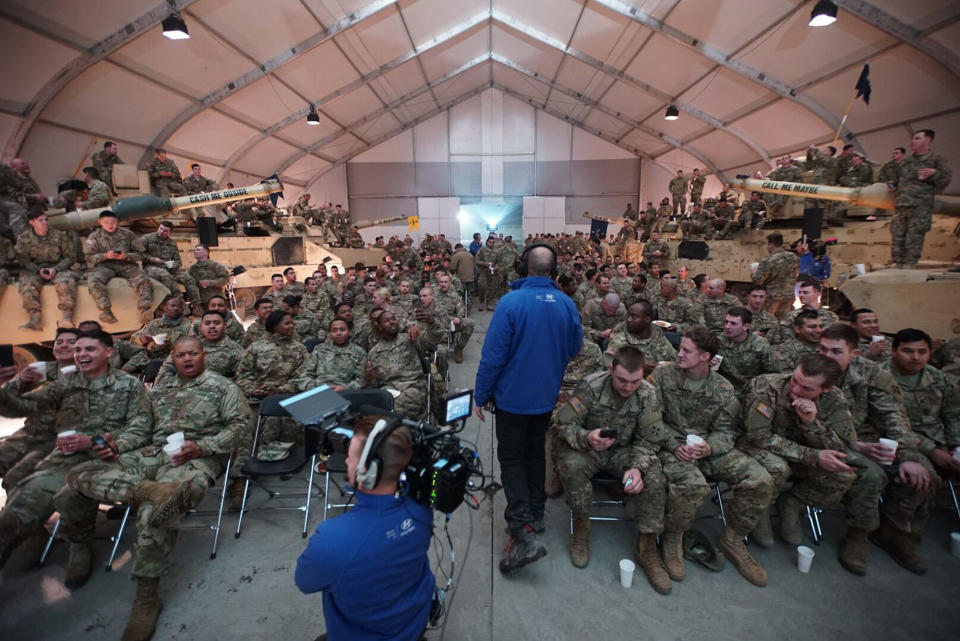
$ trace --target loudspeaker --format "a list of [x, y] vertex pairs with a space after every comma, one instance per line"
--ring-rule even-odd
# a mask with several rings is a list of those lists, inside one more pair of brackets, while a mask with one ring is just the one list
[[271, 249], [272, 253], [273, 263], [278, 266], [301, 264], [305, 262], [306, 256], [304, 245], [304, 239], [299, 236], [289, 236], [287, 237], [281, 237], [276, 240]]
[[208, 247], [218, 247], [218, 236], [216, 219], [213, 217], [202, 216], [197, 218], [197, 224], [200, 243]]
[[703, 241], [689, 240], [682, 240], [679, 245], [677, 257], [696, 260], [707, 260], [709, 253], [709, 247], [707, 243]]
[[802, 232], [805, 237], [809, 240], [821, 238], [822, 234], [823, 217], [824, 209], [819, 208], [804, 208], [804, 214]]

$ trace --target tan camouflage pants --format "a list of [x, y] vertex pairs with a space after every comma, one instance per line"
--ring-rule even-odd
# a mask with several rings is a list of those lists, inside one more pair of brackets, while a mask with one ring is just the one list
[[0, 530], [9, 529], [25, 534], [36, 530], [47, 520], [54, 511], [54, 497], [64, 486], [66, 475], [72, 467], [91, 460], [92, 454], [88, 452], [79, 452], [70, 456], [66, 456], [56, 450], [42, 460], [34, 471], [16, 485], [8, 495], [6, 504], [0, 512]]
[[672, 194], [673, 215], [676, 216], [678, 212], [685, 213], [686, 209], [686, 199], [685, 195], [681, 194]]
[[727, 453], [696, 462], [679, 461], [673, 453], [661, 452], [659, 456], [664, 474], [668, 481], [665, 523], [666, 531], [686, 531], [694, 522], [697, 510], [710, 491], [708, 480], [726, 483], [733, 490], [734, 496], [726, 510], [727, 523], [737, 533], [745, 535], [752, 531], [760, 517], [773, 500], [774, 482], [770, 475], [758, 462], [736, 448]]
[[76, 304], [76, 292], [79, 275], [71, 271], [63, 271], [56, 274], [52, 280], [46, 281], [36, 274], [21, 274], [18, 283], [18, 290], [23, 300], [24, 309], [29, 312], [41, 312], [41, 288], [46, 284], [51, 284], [55, 287], [58, 300], [58, 310], [72, 312]]
[[197, 303], [201, 303], [201, 296], [197, 283], [191, 275], [185, 270], [181, 268], [168, 269], [160, 266], [149, 265], [144, 268], [146, 275], [159, 281], [165, 285], [171, 292], [175, 294], [180, 291], [178, 283], [184, 285], [186, 292], [186, 296], [189, 302]]
[[129, 263], [114, 263], [114, 264], [102, 263], [87, 271], [87, 282], [90, 293], [96, 302], [97, 308], [102, 311], [111, 309], [111, 305], [107, 289], [107, 285], [112, 278], [117, 277], [125, 279], [138, 291], [138, 310], [150, 309], [152, 300], [152, 290], [145, 273], [136, 265]]
[[926, 233], [932, 228], [932, 206], [899, 207], [898, 206], [890, 223], [891, 241], [891, 256], [894, 264], [916, 265], [921, 257]]
[[478, 272], [478, 276], [480, 299], [485, 305], [493, 305], [501, 294], [501, 280], [499, 274], [491, 274], [489, 268], [480, 268]]
[[927, 470], [931, 479], [930, 487], [926, 490], [911, 487], [899, 479], [899, 465], [895, 464], [881, 468], [885, 472], [888, 482], [884, 496], [884, 501], [880, 507], [881, 515], [889, 520], [899, 531], [923, 534], [937, 490], [944, 484], [927, 457], [921, 457], [917, 462]]
[[27, 221], [26, 210], [16, 201], [9, 199], [0, 199], [0, 235], [6, 236], [14, 242], [24, 232], [29, 228]]
[[[577, 516], [589, 515], [593, 499], [593, 489], [591, 478], [598, 472], [602, 470], [620, 479], [627, 470], [633, 467], [634, 449], [626, 447], [613, 448], [601, 452], [573, 450], [565, 441], [556, 440], [554, 454], [558, 473], [572, 511]], [[667, 487], [659, 462], [654, 455], [645, 458], [642, 464], [648, 470], [642, 473], [644, 488], [639, 494], [632, 495], [635, 508], [636, 526], [639, 533], [661, 533], [664, 527], [664, 515]]]
[[[61, 533], [68, 541], [77, 543], [91, 540], [94, 533], [95, 519], [100, 502], [128, 502], [131, 488], [142, 480], [153, 480], [159, 483], [175, 482], [181, 484], [189, 484], [189, 510], [201, 503], [208, 489], [225, 467], [226, 457], [220, 455], [194, 459], [180, 466], [172, 466], [166, 456], [155, 447], [149, 447], [137, 452], [130, 452], [111, 462], [96, 460], [74, 467], [67, 476], [67, 485], [56, 495], [54, 502], [61, 515]], [[145, 502], [136, 507], [137, 537], [135, 544], [135, 560], [131, 574], [135, 577], [156, 578], [167, 574], [170, 555], [176, 543], [179, 527], [179, 519], [172, 520], [160, 528], [152, 528], [148, 522], [153, 509], [153, 503]]]
[[183, 196], [188, 194], [182, 183], [176, 180], [161, 178], [153, 181], [152, 188], [152, 193], [157, 196], [163, 197], [174, 196]]
[[0, 440], [0, 477], [2, 477], [2, 487], [9, 493], [20, 481], [33, 472], [36, 464], [49, 454], [55, 445], [55, 437], [51, 434], [50, 438], [45, 440], [39, 439], [21, 429]]

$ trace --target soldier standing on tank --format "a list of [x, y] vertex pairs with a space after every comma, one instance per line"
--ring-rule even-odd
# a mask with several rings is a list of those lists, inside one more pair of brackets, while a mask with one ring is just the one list
[[71, 232], [50, 229], [47, 216], [41, 208], [33, 207], [28, 214], [28, 222], [31, 228], [19, 237], [15, 249], [16, 259], [22, 269], [18, 284], [24, 307], [31, 319], [20, 328], [36, 330], [42, 329], [41, 308], [41, 289], [44, 284], [53, 284], [56, 289], [59, 309], [62, 315], [62, 324], [73, 326], [73, 315], [76, 303], [76, 289], [80, 275], [70, 268], [80, 260], [76, 239]]
[[679, 213], [685, 213], [686, 209], [686, 194], [688, 190], [688, 181], [684, 178], [682, 170], [678, 170], [675, 177], [670, 182], [668, 188], [672, 195], [672, 215], [675, 216]]
[[691, 199], [691, 203], [695, 205], [702, 204], [702, 194], [705, 184], [706, 178], [700, 174], [700, 170], [696, 167], [693, 171], [693, 177], [690, 182]]
[[101, 180], [107, 184], [112, 193], [116, 193], [113, 183], [113, 166], [117, 164], [122, 164], [123, 162], [117, 154], [117, 146], [114, 142], [106, 141], [103, 145], [103, 150], [94, 153], [91, 157], [92, 166], [97, 169]]
[[784, 317], [790, 310], [795, 297], [793, 289], [799, 265], [799, 260], [797, 256], [783, 247], [783, 235], [777, 231], [767, 235], [767, 248], [769, 255], [761, 260], [752, 277], [753, 282], [766, 286], [768, 296], [767, 309], [779, 319]]
[[161, 148], [157, 148], [154, 153], [154, 158], [147, 165], [146, 169], [150, 179], [152, 193], [157, 196], [165, 197], [170, 196], [183, 196], [187, 193], [182, 182], [181, 175], [178, 168], [173, 160], [167, 158], [166, 151]]

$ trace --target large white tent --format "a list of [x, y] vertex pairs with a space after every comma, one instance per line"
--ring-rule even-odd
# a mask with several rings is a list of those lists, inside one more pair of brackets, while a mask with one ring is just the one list
[[[348, 203], [357, 215], [408, 213], [441, 219], [460, 197], [544, 197], [524, 205], [525, 218], [560, 216], [588, 208], [616, 214], [627, 201], [660, 200], [674, 171], [699, 167], [710, 176], [707, 193], [719, 190], [719, 179], [770, 167], [776, 156], [831, 142], [836, 134], [881, 163], [919, 127], [937, 129], [936, 147], [957, 165], [960, 152], [960, 4], [952, 0], [842, 0], [836, 23], [819, 29], [807, 26], [814, 2], [791, 0], [375, 0], [107, 0], [81, 4], [44, 0], [7, 0], [0, 5], [0, 51], [3, 58], [0, 133], [4, 160], [26, 157], [45, 191], [52, 192], [57, 180], [76, 175], [105, 140], [118, 142], [124, 162], [144, 165], [157, 145], [166, 148], [185, 174], [193, 160], [213, 179], [245, 185], [278, 171], [286, 186], [286, 204], [306, 189], [317, 199]], [[871, 104], [856, 99], [843, 126], [840, 122], [864, 63], [870, 62]], [[189, 40], [164, 39], [160, 22], [177, 9], [189, 28]], [[319, 127], [306, 124], [311, 108], [319, 113]], [[671, 104], [680, 111], [678, 120], [663, 119]], [[956, 178], [947, 193], [958, 193]]]

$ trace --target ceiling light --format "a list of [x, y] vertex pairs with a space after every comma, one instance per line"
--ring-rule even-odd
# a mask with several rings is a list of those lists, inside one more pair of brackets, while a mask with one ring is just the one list
[[311, 106], [310, 110], [307, 117], [307, 124], [309, 125], [318, 126], [320, 123], [320, 118], [314, 107]]
[[812, 27], [828, 26], [837, 20], [838, 8], [836, 4], [828, 0], [819, 0], [811, 13], [811, 18], [808, 24]]
[[671, 121], [673, 120], [677, 120], [679, 116], [679, 109], [675, 106], [672, 105], [667, 108], [664, 118]]
[[162, 20], [162, 31], [164, 36], [173, 40], [189, 39], [190, 38], [185, 21], [182, 18], [178, 13], [174, 13]]

